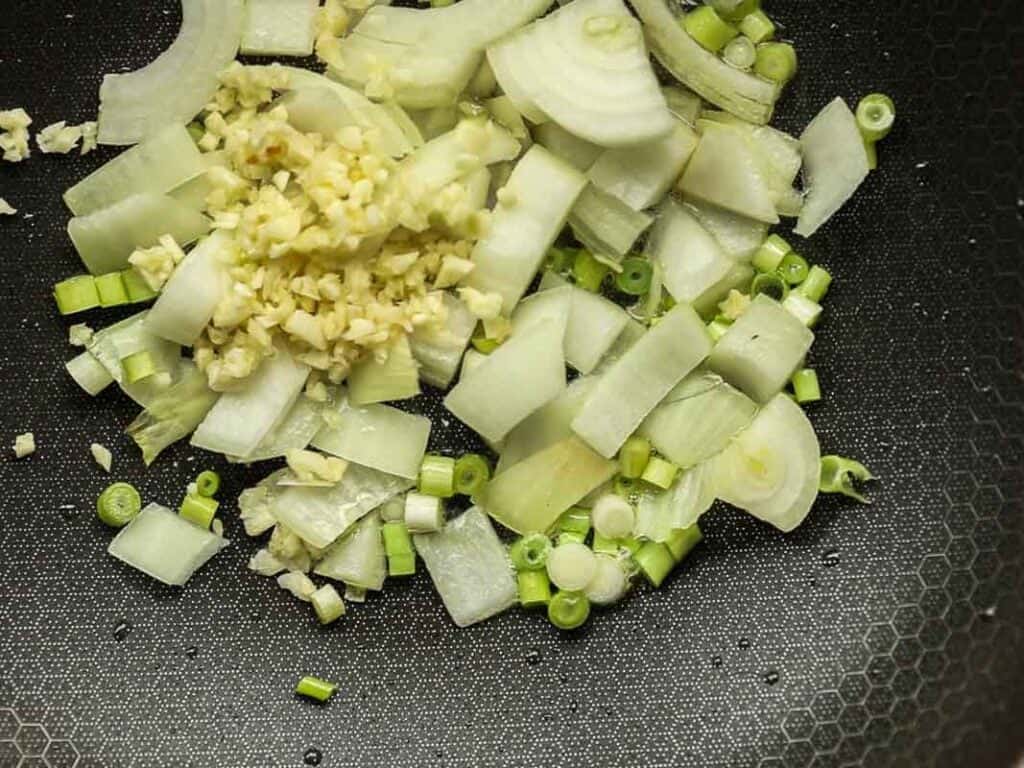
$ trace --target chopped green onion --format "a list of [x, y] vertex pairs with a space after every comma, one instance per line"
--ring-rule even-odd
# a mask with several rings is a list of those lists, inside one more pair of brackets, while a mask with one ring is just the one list
[[406, 555], [414, 553], [412, 541], [407, 528], [404, 522], [387, 522], [382, 527], [382, 535], [386, 553], [389, 558], [396, 555]]
[[796, 401], [800, 404], [821, 401], [821, 393], [818, 378], [816, 372], [812, 369], [805, 368], [798, 371], [792, 376], [792, 383]]
[[550, 581], [545, 570], [532, 570], [530, 571], [522, 571], [517, 574], [517, 588], [520, 604], [525, 608], [530, 608], [548, 604], [551, 599]]
[[738, 29], [734, 26], [721, 18], [711, 6], [700, 6], [682, 17], [681, 22], [687, 33], [706, 50], [717, 53], [728, 43], [739, 34]]
[[635, 537], [627, 537], [619, 542], [620, 547], [626, 550], [630, 555], [634, 555], [642, 546], [644, 542]]
[[755, 62], [757, 54], [755, 44], [750, 38], [741, 35], [735, 38], [726, 45], [722, 55], [724, 60], [733, 67], [743, 70], [749, 70]]
[[140, 303], [154, 298], [158, 296], [158, 292], [152, 289], [141, 274], [133, 268], [129, 268], [120, 273], [127, 295], [129, 303]]
[[552, 548], [551, 541], [546, 535], [539, 533], [532, 533], [519, 538], [510, 546], [510, 558], [514, 567], [518, 571], [530, 571], [541, 570], [545, 568], [548, 555]]
[[456, 461], [454, 469], [454, 489], [456, 493], [468, 496], [474, 496], [481, 492], [490, 478], [490, 467], [486, 459], [478, 454], [466, 454]]
[[563, 630], [571, 630], [577, 628], [586, 622], [590, 613], [590, 602], [581, 592], [571, 591], [559, 591], [550, 600], [548, 604], [548, 619], [555, 626]]
[[345, 614], [345, 604], [333, 585], [325, 584], [316, 590], [309, 598], [320, 623], [324, 625], [332, 623]]
[[306, 676], [300, 680], [295, 690], [296, 694], [310, 698], [320, 702], [325, 702], [330, 699], [337, 689], [337, 685], [312, 676]]
[[659, 457], [655, 457], [651, 459], [642, 475], [641, 479], [646, 482], [657, 487], [668, 490], [675, 480], [680, 470], [680, 467]]
[[381, 520], [385, 523], [397, 522], [400, 523], [404, 521], [405, 507], [404, 497], [400, 495], [390, 498], [380, 509]]
[[204, 529], [209, 529], [219, 505], [217, 501], [211, 498], [189, 494], [184, 499], [179, 509], [179, 515], [183, 518]]
[[449, 457], [428, 454], [424, 458], [420, 466], [418, 487], [421, 494], [442, 498], [450, 498], [455, 494], [454, 479], [456, 463], [454, 459]]
[[615, 493], [628, 500], [637, 494], [639, 489], [637, 479], [633, 479], [618, 475], [614, 481], [614, 487]]
[[773, 273], [777, 271], [785, 256], [792, 252], [792, 247], [785, 239], [778, 235], [773, 234], [767, 238], [757, 251], [751, 263], [759, 272], [768, 273]]
[[876, 143], [864, 139], [863, 142], [864, 147], [867, 157], [868, 170], [873, 170], [877, 169], [878, 162], [877, 149]]
[[794, 252], [790, 252], [783, 259], [778, 269], [779, 274], [783, 277], [790, 286], [795, 286], [799, 285], [807, 278], [809, 271], [809, 264], [803, 257]]
[[388, 565], [388, 574], [392, 577], [398, 577], [411, 576], [416, 573], [416, 557], [414, 553], [400, 554], [390, 555], [387, 557]]
[[784, 309], [801, 321], [804, 325], [810, 328], [814, 327], [818, 321], [822, 313], [823, 309], [820, 304], [811, 300], [799, 292], [793, 291], [786, 298], [782, 304]]
[[740, 22], [739, 26], [740, 32], [756, 44], [764, 42], [771, 39], [775, 33], [775, 25], [767, 15], [762, 10], [758, 9], [745, 16]]
[[756, 275], [751, 285], [750, 294], [752, 298], [763, 294], [776, 301], [783, 302], [789, 293], [789, 287], [783, 277], [777, 273], [761, 273]]
[[576, 283], [580, 287], [593, 293], [598, 292], [610, 269], [607, 265], [602, 263], [587, 251], [582, 249], [577, 251], [573, 263], [572, 271]]
[[552, 583], [560, 589], [572, 591], [583, 590], [592, 580], [596, 567], [595, 555], [588, 547], [581, 543], [574, 541], [569, 541], [558, 545], [550, 551], [547, 558], [546, 569], [548, 576]]
[[730, 324], [724, 321], [717, 319], [707, 324], [707, 331], [712, 340], [717, 343], [729, 330]]
[[556, 525], [556, 530], [559, 535], [559, 541], [575, 541], [583, 544], [590, 531], [591, 525], [590, 513], [586, 510], [581, 508], [571, 508], [560, 517]]
[[148, 350], [143, 350], [120, 360], [124, 375], [125, 382], [129, 384], [135, 383], [151, 376], [157, 372], [156, 364], [151, 354]]
[[200, 473], [196, 479], [196, 491], [199, 496], [210, 498], [216, 495], [220, 487], [221, 478], [217, 472], [211, 470], [207, 470]]
[[627, 440], [619, 452], [620, 476], [630, 479], [635, 479], [641, 476], [651, 457], [651, 443], [646, 437], [634, 436]]
[[891, 98], [884, 94], [878, 93], [873, 93], [864, 97], [859, 103], [856, 110], [857, 126], [865, 140], [872, 144], [886, 137], [890, 132], [894, 124], [896, 115], [895, 106]]
[[869, 470], [862, 464], [854, 460], [834, 455], [821, 457], [821, 472], [819, 486], [820, 491], [826, 493], [841, 493], [862, 503], [869, 504], [869, 500], [859, 493], [854, 486], [854, 480], [865, 482], [875, 479]]
[[500, 342], [482, 335], [474, 335], [471, 340], [471, 342], [475, 350], [480, 353], [486, 355], [490, 354], [500, 346]]
[[695, 523], [686, 528], [673, 530], [664, 543], [669, 550], [677, 564], [683, 560], [703, 539], [703, 535], [697, 524]]
[[367, 589], [362, 587], [351, 584], [346, 584], [345, 587], [344, 599], [350, 602], [359, 603], [365, 603], [366, 599]]
[[98, 291], [93, 277], [89, 275], [79, 275], [55, 284], [53, 293], [59, 312], [63, 315], [73, 314], [95, 308], [101, 305]]
[[732, 22], [738, 22], [747, 16], [760, 8], [760, 0], [711, 0], [708, 4], [712, 6], [721, 17], [726, 20]]
[[759, 75], [767, 79], [783, 85], [793, 78], [797, 70], [797, 58], [795, 49], [788, 43], [769, 42], [758, 46], [754, 71]]
[[595, 531], [592, 544], [592, 550], [597, 554], [617, 555], [621, 547], [620, 543], [618, 539], [608, 538]]
[[626, 500], [616, 494], [606, 494], [597, 500], [591, 514], [595, 533], [607, 539], [620, 539], [632, 534], [636, 516], [632, 505]]
[[633, 559], [647, 580], [655, 587], [659, 587], [676, 565], [676, 561], [668, 547], [662, 543], [650, 541], [643, 544], [633, 555]]
[[102, 307], [108, 307], [117, 306], [129, 303], [129, 297], [122, 276], [122, 272], [113, 272], [93, 278], [97, 292]]
[[646, 294], [651, 286], [653, 275], [653, 268], [649, 260], [641, 258], [632, 257], [622, 260], [622, 271], [616, 275], [616, 285], [621, 292], [633, 296], [640, 296]]
[[408, 493], [406, 497], [404, 518], [407, 531], [411, 533], [431, 533], [436, 532], [444, 526], [445, 516], [443, 503], [440, 497], [418, 493]]
[[816, 265], [811, 267], [805, 280], [799, 287], [798, 292], [815, 303], [820, 303], [826, 294], [833, 279], [828, 271]]
[[430, 0], [430, 4], [432, 8], [436, 8], [447, 7], [453, 4], [454, 0]]
[[574, 251], [566, 248], [553, 247], [548, 251], [547, 260], [547, 268], [556, 273], [565, 273], [572, 269], [576, 253]]
[[120, 528], [132, 521], [139, 513], [141, 509], [141, 499], [136, 487], [124, 482], [116, 482], [106, 488], [97, 499], [97, 513], [100, 520], [109, 527]]

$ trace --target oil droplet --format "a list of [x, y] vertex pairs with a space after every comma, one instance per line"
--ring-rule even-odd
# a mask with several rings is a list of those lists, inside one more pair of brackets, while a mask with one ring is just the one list
[[838, 550], [834, 549], [830, 549], [823, 553], [822, 558], [822, 564], [826, 567], [833, 567], [839, 564], [840, 558], [840, 554]]
[[113, 637], [115, 641], [122, 642], [131, 633], [133, 626], [128, 622], [123, 620], [118, 622], [113, 631]]
[[195, 658], [198, 654], [198, 646], [190, 646], [185, 649], [185, 653], [186, 657], [191, 658]]
[[527, 652], [525, 656], [526, 660], [529, 665], [534, 666], [540, 663], [542, 658], [541, 654], [539, 650], [534, 648]]
[[304, 752], [303, 757], [303, 762], [307, 765], [312, 766], [316, 766], [320, 765], [323, 759], [323, 755], [321, 751], [315, 747], [311, 747]]
[[764, 677], [764, 681], [767, 685], [772, 686], [779, 682], [780, 678], [779, 673], [775, 670], [770, 670], [765, 673]]
[[923, 161], [916, 164], [915, 163], [915, 168], [919, 170], [920, 170], [924, 169], [928, 167], [929, 163], [928, 161]]
[[722, 667], [723, 663], [723, 659], [720, 655], [716, 655], [711, 658], [711, 663], [714, 668], [718, 668]]
[[434, 752], [434, 756], [438, 758], [443, 758], [444, 756], [444, 751], [440, 749], [438, 749]]
[[749, 639], [743, 637], [738, 640], [738, 647], [741, 649], [748, 649], [751, 647], [751, 643]]
[[996, 606], [992, 605], [983, 609], [980, 614], [981, 618], [985, 621], [992, 621], [996, 618], [997, 610]]

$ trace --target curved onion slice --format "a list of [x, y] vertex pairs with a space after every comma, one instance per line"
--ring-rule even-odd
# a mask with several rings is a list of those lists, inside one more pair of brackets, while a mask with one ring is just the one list
[[182, 0], [183, 21], [178, 37], [167, 50], [147, 66], [132, 73], [106, 75], [100, 89], [99, 143], [125, 145], [136, 143], [173, 123], [184, 124], [193, 118], [216, 92], [218, 74], [237, 55], [245, 11], [244, 0]]
[[731, 66], [714, 54], [701, 47], [682, 27], [664, 0], [629, 0], [644, 24], [648, 42], [655, 57], [679, 80], [707, 100], [746, 120], [765, 125], [770, 119], [780, 90], [774, 83]]
[[724, 277], [733, 265], [733, 261], [724, 252], [717, 241], [684, 206], [669, 197], [661, 208], [658, 219], [649, 239], [648, 250], [654, 260], [661, 268], [665, 287], [676, 301], [692, 302]]
[[820, 450], [816, 434], [802, 409], [784, 394], [779, 394], [763, 409], [748, 428], [734, 439], [731, 445], [716, 458], [714, 480], [717, 497], [786, 532], [791, 531], [803, 522], [817, 496], [820, 470]]
[[499, 82], [523, 114], [532, 119], [529, 111], [524, 111], [519, 102], [525, 101], [574, 134], [602, 146], [628, 146], [659, 138], [669, 133], [675, 122], [658, 84], [646, 52], [641, 28], [621, 0], [576, 0], [560, 10], [528, 26], [489, 49], [488, 56]]

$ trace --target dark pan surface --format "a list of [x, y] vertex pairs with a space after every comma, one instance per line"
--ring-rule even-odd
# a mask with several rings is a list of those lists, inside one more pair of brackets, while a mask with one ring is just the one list
[[[455, 631], [425, 576], [397, 585], [324, 632], [306, 607], [243, 568], [253, 545], [229, 509], [225, 519], [234, 544], [183, 591], [163, 588], [107, 558], [108, 533], [94, 518], [92, 500], [107, 481], [88, 454], [94, 439], [115, 450], [115, 476], [135, 482], [148, 498], [176, 504], [188, 480], [211, 460], [181, 445], [147, 473], [122, 430], [135, 411], [113, 393], [89, 402], [60, 369], [72, 352], [49, 297], [49, 285], [79, 268], [66, 235], [61, 190], [114, 153], [108, 150], [86, 157], [41, 157], [0, 169], [0, 192], [22, 212], [0, 222], [0, 440], [34, 430], [40, 451], [26, 462], [0, 461], [0, 767], [46, 749], [50, 766], [148, 766], [297, 766], [314, 746], [327, 766], [847, 766], [1010, 766], [1024, 749], [1024, 391], [1021, 360], [1024, 208], [1024, 14], [1018, 1], [777, 0], [769, 5], [799, 44], [802, 73], [780, 106], [781, 126], [796, 131], [830, 98], [883, 90], [896, 96], [901, 121], [881, 150], [881, 168], [836, 220], [802, 250], [837, 276], [813, 354], [828, 398], [811, 412], [826, 451], [859, 456], [881, 477], [871, 508], [823, 498], [805, 527], [786, 537], [736, 512], [720, 508], [706, 518], [707, 542], [662, 590], [635, 596], [570, 637], [557, 633], [538, 615], [515, 612], [469, 630]], [[179, 18], [175, 2], [8, 0], [0, 17], [0, 107], [26, 106], [40, 127], [60, 119], [92, 119], [101, 75], [146, 63], [172, 38]], [[328, 707], [311, 706], [289, 692], [306, 672], [337, 680], [342, 691]], [[225, 470], [228, 499], [268, 470]], [[435, 447], [454, 447], [465, 436], [449, 429]]]

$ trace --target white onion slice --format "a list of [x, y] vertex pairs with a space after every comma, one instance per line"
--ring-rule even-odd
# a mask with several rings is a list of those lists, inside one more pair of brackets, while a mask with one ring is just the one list
[[589, 601], [596, 605], [610, 605], [621, 599], [628, 590], [629, 582], [625, 571], [617, 558], [606, 554], [600, 554], [595, 557], [595, 571], [594, 576], [584, 591]]
[[[662, 137], [671, 131], [675, 121], [668, 109], [646, 52], [641, 28], [621, 0], [577, 0], [513, 34], [489, 49], [488, 56], [499, 82], [527, 118], [538, 110], [571, 132], [593, 143], [608, 147], [634, 145]], [[535, 105], [536, 109], [524, 111], [519, 102]]]
[[430, 419], [376, 403], [360, 407], [350, 405], [345, 399], [336, 407], [340, 417], [336, 427], [328, 422], [311, 441], [312, 446], [337, 457], [396, 476], [411, 479], [417, 476], [424, 456], [431, 428]]
[[661, 268], [664, 286], [676, 301], [691, 303], [723, 278], [733, 266], [733, 261], [724, 252], [718, 242], [697, 220], [686, 208], [671, 198], [662, 206], [648, 244], [648, 253]]
[[559, 545], [549, 552], [546, 563], [547, 573], [553, 584], [561, 590], [578, 591], [585, 589], [597, 573], [597, 565], [596, 558], [592, 550], [583, 544], [575, 542], [569, 542]]
[[571, 285], [553, 272], [545, 272], [539, 287], [541, 292], [567, 287], [571, 288], [572, 299], [564, 343], [566, 362], [582, 374], [588, 374], [595, 369], [603, 357], [614, 344], [630, 321], [629, 315], [621, 307], [601, 296]]
[[381, 521], [378, 513], [371, 513], [363, 518], [348, 535], [342, 538], [327, 551], [323, 559], [319, 561], [314, 569], [315, 574], [367, 589], [380, 591], [383, 587], [387, 572], [386, 554], [381, 535]]
[[308, 56], [313, 54], [316, 17], [320, 0], [247, 0], [245, 19], [240, 44], [240, 53], [248, 55], [279, 56]]
[[418, 327], [409, 339], [412, 354], [420, 365], [420, 377], [424, 382], [440, 389], [445, 389], [451, 384], [477, 324], [477, 319], [462, 302], [447, 292], [443, 299], [447, 314], [447, 320], [444, 326], [438, 329], [427, 326]]
[[178, 37], [165, 52], [148, 65], [132, 73], [106, 75], [100, 88], [99, 143], [125, 145], [140, 142], [171, 124], [185, 124], [197, 114], [216, 92], [219, 74], [237, 55], [245, 10], [244, 0], [182, 0], [183, 21]]
[[535, 140], [555, 155], [568, 163], [581, 172], [586, 173], [593, 165], [604, 150], [600, 147], [570, 133], [556, 123], [546, 122], [535, 127], [533, 134]]

